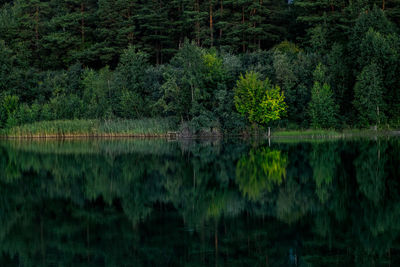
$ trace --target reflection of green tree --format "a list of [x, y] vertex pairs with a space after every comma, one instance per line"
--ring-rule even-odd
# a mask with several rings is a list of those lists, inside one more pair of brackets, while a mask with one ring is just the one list
[[290, 224], [296, 222], [312, 209], [315, 204], [315, 202], [312, 194], [302, 187], [302, 185], [292, 177], [287, 179], [287, 181], [284, 186], [279, 189], [279, 193], [278, 197], [276, 201], [276, 217], [282, 221]]
[[336, 168], [338, 165], [340, 158], [336, 152], [338, 144], [337, 142], [323, 142], [319, 143], [313, 144], [313, 147], [310, 158], [310, 164], [313, 170], [313, 177], [315, 181], [316, 185], [316, 194], [318, 195], [320, 202], [324, 203], [328, 200], [330, 193], [331, 187], [335, 174]]
[[380, 139], [376, 142], [368, 142], [361, 144], [359, 157], [355, 160], [355, 164], [357, 181], [359, 184], [359, 188], [362, 193], [366, 197], [376, 205], [381, 201], [384, 195], [386, 179], [385, 166], [387, 160], [386, 151], [386, 145], [381, 143]]
[[[247, 144], [201, 143], [186, 144], [184, 149], [182, 143], [137, 141], [106, 141], [67, 143], [22, 144], [0, 143], [0, 266], [34, 266], [58, 264], [62, 266], [121, 266], [164, 265], [183, 266], [226, 265], [230, 266], [257, 265], [290, 266], [288, 254], [297, 252], [300, 264], [318, 266], [355, 265], [365, 266], [371, 263], [378, 265], [385, 262], [399, 263], [400, 211], [400, 189], [398, 160], [400, 148], [397, 142], [382, 140], [378, 142], [320, 142], [285, 144], [273, 144], [272, 148], [259, 147], [250, 150]], [[12, 166], [17, 174], [14, 179], [9, 179], [7, 166]], [[379, 185], [377, 192], [368, 183]]]
[[286, 169], [288, 162], [287, 155], [282, 154], [281, 151], [275, 150], [270, 150], [269, 148], [261, 147], [262, 148], [252, 149], [247, 156], [242, 157], [237, 164], [236, 169], [236, 181], [242, 194], [252, 200], [256, 200], [260, 198], [262, 194], [266, 189], [270, 193], [274, 186], [279, 186], [286, 176]]

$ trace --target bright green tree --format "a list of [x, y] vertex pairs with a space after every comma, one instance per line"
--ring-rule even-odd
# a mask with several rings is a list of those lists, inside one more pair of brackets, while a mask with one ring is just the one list
[[278, 86], [273, 86], [268, 78], [264, 81], [259, 78], [259, 74], [255, 72], [247, 72], [245, 76], [241, 75], [234, 90], [235, 90], [235, 94], [234, 99], [236, 108], [238, 112], [247, 117], [250, 122], [264, 125], [272, 121], [280, 119], [281, 117], [285, 115], [287, 106], [286, 106], [284, 94]]

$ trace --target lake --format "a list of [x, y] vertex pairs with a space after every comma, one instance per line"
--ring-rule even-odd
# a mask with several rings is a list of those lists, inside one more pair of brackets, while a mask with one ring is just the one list
[[295, 140], [291, 139], [255, 140], [229, 140], [179, 141], [134, 139], [106, 140], [46, 140], [30, 141], [12, 140], [0, 142], [0, 266], [7, 266], [355, 266], [400, 266], [400, 138], [392, 137], [367, 138], [326, 140], [318, 139]]

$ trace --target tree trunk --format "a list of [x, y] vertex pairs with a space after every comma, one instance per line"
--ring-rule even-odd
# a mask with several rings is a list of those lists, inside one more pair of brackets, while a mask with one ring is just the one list
[[210, 35], [210, 46], [213, 47], [213, 5], [212, 0], [209, 0], [209, 19]]
[[199, 5], [199, 0], [196, 0], [195, 3], [195, 10], [197, 14], [196, 15], [195, 32], [196, 30], [196, 43], [199, 47], [200, 45], [200, 27], [199, 18], [198, 18], [200, 10]]
[[[128, 42], [131, 46], [133, 43], [134, 35], [133, 31], [131, 32], [129, 32], [127, 36]], [[129, 26], [132, 26], [131, 21], [131, 7], [133, 6], [129, 6], [128, 8], [128, 12], [127, 17], [129, 24]]]
[[[258, 49], [261, 50], [261, 41], [259, 37], [258, 42]], [[262, 11], [263, 0], [260, 0], [259, 4]]]
[[[246, 50], [246, 48], [244, 40], [244, 34], [242, 31], [242, 52], [245, 52]], [[242, 8], [242, 20], [243, 30], [244, 28], [245, 18], [244, 7], [243, 5]]]
[[[223, 12], [223, 0], [220, 0], [220, 19], [222, 22]], [[220, 42], [221, 42], [223, 30], [221, 25], [221, 27], [219, 31], [219, 36]]]
[[38, 33], [39, 29], [38, 30], [39, 26], [39, 8], [36, 4], [35, 19], [35, 44], [36, 50], [38, 50], [39, 44], [39, 31]]
[[160, 63], [160, 49], [159, 44], [157, 41], [156, 48], [156, 65], [159, 65]]
[[84, 4], [85, 3], [81, 2], [81, 39], [82, 45], [83, 45], [85, 41], [85, 37], [84, 22], [85, 24], [84, 17]]
[[[377, 122], [379, 126], [380, 124], [380, 113], [379, 106], [377, 106]], [[377, 129], [377, 126], [376, 127]]]
[[219, 223], [215, 222], [215, 232], [214, 236], [215, 248], [215, 266], [218, 266], [218, 224]]

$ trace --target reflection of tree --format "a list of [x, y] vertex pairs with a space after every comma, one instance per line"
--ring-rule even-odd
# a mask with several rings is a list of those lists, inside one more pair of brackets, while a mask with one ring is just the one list
[[376, 205], [382, 200], [385, 188], [386, 178], [385, 170], [384, 168], [387, 160], [386, 151], [386, 145], [381, 143], [380, 139], [376, 142], [367, 142], [362, 144], [360, 149], [360, 153], [359, 157], [355, 161], [356, 175], [359, 186], [360, 191], [370, 200]]
[[316, 185], [316, 192], [321, 202], [324, 203], [328, 200], [330, 193], [331, 185], [335, 176], [336, 166], [337, 168], [340, 158], [336, 153], [338, 142], [323, 142], [321, 143], [314, 144], [310, 157], [310, 164], [313, 170], [313, 177], [315, 181]]
[[266, 189], [270, 193], [274, 186], [280, 186], [286, 175], [286, 169], [288, 162], [287, 155], [282, 154], [281, 151], [275, 150], [270, 150], [269, 148], [261, 147], [262, 148], [252, 149], [247, 156], [242, 157], [237, 164], [236, 169], [236, 181], [242, 194], [252, 200], [258, 200]]
[[315, 204], [315, 200], [313, 199], [313, 195], [309, 193], [305, 187], [304, 189], [302, 185], [292, 177], [287, 179], [287, 182], [279, 189], [279, 193], [278, 197], [276, 201], [276, 217], [282, 221], [290, 224], [296, 222], [312, 209]]
[[[400, 189], [398, 160], [400, 151], [399, 142], [382, 140], [375, 142], [355, 141], [272, 144], [271, 148], [249, 146], [244, 143], [235, 144], [220, 142], [187, 144], [183, 149], [181, 143], [155, 141], [154, 146], [150, 141], [123, 141], [47, 143], [42, 147], [37, 143], [0, 143], [0, 266], [34, 266], [58, 264], [62, 266], [80, 265], [89, 266], [126, 266], [128, 261], [132, 266], [153, 265], [158, 266], [251, 265], [290, 266], [294, 256], [300, 265], [328, 266], [381, 264], [387, 262], [398, 265], [400, 258], [396, 248], [400, 247]], [[17, 175], [10, 176], [6, 166], [11, 166]]]

